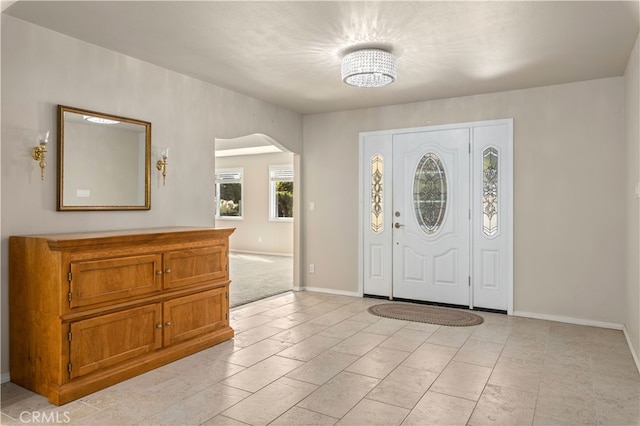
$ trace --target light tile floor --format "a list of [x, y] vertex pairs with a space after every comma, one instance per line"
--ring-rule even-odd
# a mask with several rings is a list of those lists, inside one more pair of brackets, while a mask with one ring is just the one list
[[46, 399], [9, 382], [2, 385], [1, 424], [46, 423], [82, 425], [435, 425], [640, 425], [640, 377], [621, 331], [479, 312], [486, 322], [474, 327], [456, 328], [378, 318], [366, 312], [368, 306], [382, 301], [298, 291], [245, 305], [231, 311], [232, 324], [237, 334], [234, 339], [60, 407], [51, 406]]

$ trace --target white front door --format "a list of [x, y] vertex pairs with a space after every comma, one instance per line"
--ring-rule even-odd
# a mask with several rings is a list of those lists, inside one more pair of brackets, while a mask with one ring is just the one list
[[470, 237], [469, 128], [397, 134], [393, 138], [393, 298], [400, 298], [468, 306], [470, 302]]
[[408, 129], [360, 133], [361, 204], [360, 256], [362, 293], [366, 295], [426, 301], [513, 312], [513, 120], [506, 119]]

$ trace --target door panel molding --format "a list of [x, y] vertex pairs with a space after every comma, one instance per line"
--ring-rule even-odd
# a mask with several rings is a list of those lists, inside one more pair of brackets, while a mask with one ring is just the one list
[[457, 249], [451, 249], [440, 255], [434, 256], [433, 281], [434, 285], [449, 286], [455, 286], [461, 278], [458, 275], [458, 270], [459, 266], [458, 257], [459, 253]]

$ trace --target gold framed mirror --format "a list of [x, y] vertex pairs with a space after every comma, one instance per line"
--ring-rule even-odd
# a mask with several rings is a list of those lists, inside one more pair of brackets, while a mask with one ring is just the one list
[[150, 200], [151, 122], [86, 110], [66, 106], [58, 105], [57, 162], [57, 211], [124, 210], [150, 210]]

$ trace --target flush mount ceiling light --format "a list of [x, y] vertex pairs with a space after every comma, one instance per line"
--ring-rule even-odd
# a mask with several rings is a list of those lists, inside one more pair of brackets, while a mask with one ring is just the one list
[[363, 49], [354, 51], [344, 56], [342, 63], [341, 73], [343, 82], [350, 85], [360, 87], [381, 87], [396, 81], [397, 70], [396, 57], [388, 52], [380, 49]]

